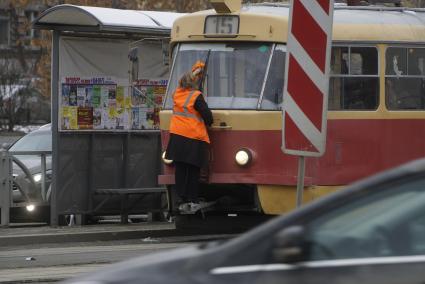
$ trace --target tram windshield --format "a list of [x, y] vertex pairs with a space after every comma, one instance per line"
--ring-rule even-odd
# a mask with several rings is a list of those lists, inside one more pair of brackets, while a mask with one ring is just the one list
[[190, 70], [192, 65], [199, 59], [207, 63], [207, 71], [203, 83], [203, 93], [210, 108], [215, 109], [257, 109], [269, 63], [273, 44], [263, 43], [251, 43], [235, 42], [233, 43], [185, 43], [180, 45], [175, 54], [175, 60], [170, 80], [169, 85], [165, 108], [169, 109], [172, 108], [172, 96], [182, 75]]

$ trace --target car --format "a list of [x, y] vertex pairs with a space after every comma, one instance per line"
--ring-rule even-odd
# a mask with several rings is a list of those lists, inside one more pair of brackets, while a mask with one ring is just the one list
[[345, 189], [304, 206], [286, 215], [277, 217], [250, 231], [228, 241], [189, 246], [181, 249], [144, 256], [109, 266], [97, 272], [69, 280], [65, 282], [69, 284], [96, 283], [96, 284], [131, 283], [262, 283], [357, 283], [389, 284], [424, 283], [425, 273], [425, 158], [385, 172], [356, 183]]
[[[13, 191], [12, 189], [13, 202], [18, 206], [11, 211], [17, 211], [23, 207], [18, 205], [22, 204], [25, 205], [27, 215], [38, 213], [37, 207], [43, 208], [43, 211], [48, 211], [48, 204], [50, 200], [50, 187], [52, 171], [51, 166], [52, 137], [51, 124], [47, 124], [42, 126], [38, 129], [27, 134], [14, 143], [8, 150], [13, 156]], [[32, 155], [30, 154], [20, 155], [19, 152], [32, 152], [34, 151], [46, 151], [51, 153], [46, 156], [45, 182], [44, 193], [42, 189], [42, 161], [40, 155]], [[16, 215], [12, 212], [11, 217]]]

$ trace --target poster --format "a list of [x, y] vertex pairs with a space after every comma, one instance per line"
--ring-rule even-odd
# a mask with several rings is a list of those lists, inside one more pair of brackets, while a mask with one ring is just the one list
[[89, 107], [78, 107], [77, 112], [77, 122], [79, 129], [93, 129], [93, 109]]
[[97, 130], [101, 130], [104, 129], [104, 122], [102, 119], [102, 108], [101, 108], [98, 107], [93, 109], [93, 129]]
[[77, 107], [69, 106], [64, 106], [62, 109], [62, 119], [61, 128], [64, 130], [74, 130], [78, 129], [77, 118]]
[[159, 79], [142, 79], [134, 82], [132, 87], [120, 85], [113, 78], [101, 77], [85, 78], [77, 77], [63, 77], [60, 90], [59, 103], [60, 119], [59, 130], [64, 131], [123, 131], [154, 130], [159, 129], [159, 114], [166, 91], [167, 80]]
[[94, 85], [92, 89], [92, 94], [91, 101], [92, 107], [97, 108], [99, 108], [101, 105], [101, 86], [98, 85]]
[[133, 83], [133, 89], [131, 95], [131, 101], [132, 105], [131, 116], [132, 121], [131, 125], [131, 129], [136, 130], [159, 129], [159, 112], [162, 106], [166, 91], [166, 88], [168, 80], [162, 79], [140, 79]]
[[125, 106], [124, 91], [124, 87], [122, 86], [117, 86], [116, 93], [116, 104], [118, 108], [124, 108]]

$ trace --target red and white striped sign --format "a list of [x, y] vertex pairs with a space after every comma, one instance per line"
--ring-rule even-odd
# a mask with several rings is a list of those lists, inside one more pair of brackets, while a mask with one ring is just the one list
[[333, 14], [333, 0], [292, 0], [291, 4], [287, 45], [283, 110], [282, 150], [288, 154], [304, 156], [320, 156], [325, 152], [329, 77], [329, 72], [332, 32]]

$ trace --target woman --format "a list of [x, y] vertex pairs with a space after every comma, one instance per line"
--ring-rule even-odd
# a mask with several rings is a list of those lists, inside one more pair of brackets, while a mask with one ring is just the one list
[[173, 113], [170, 124], [170, 137], [165, 158], [174, 161], [175, 167], [175, 188], [180, 199], [177, 203], [180, 203], [179, 210], [183, 213], [193, 213], [206, 206], [204, 203], [200, 202], [198, 197], [200, 173], [201, 167], [208, 163], [208, 150], [210, 142], [207, 129], [213, 122], [212, 114], [205, 101], [202, 94], [198, 89], [199, 84], [203, 77], [205, 65], [202, 61], [197, 61], [192, 67], [191, 71], [183, 75], [179, 82], [178, 87], [173, 96]]

